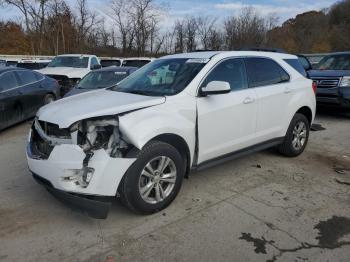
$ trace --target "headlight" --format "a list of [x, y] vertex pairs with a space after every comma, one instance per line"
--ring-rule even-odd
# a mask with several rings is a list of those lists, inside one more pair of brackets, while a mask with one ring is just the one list
[[72, 135], [73, 141], [77, 141], [75, 143], [82, 147], [84, 151], [96, 150], [101, 149], [105, 149], [108, 154], [112, 157], [118, 157], [122, 155], [120, 150], [127, 147], [127, 145], [122, 139], [119, 130], [119, 122], [117, 117], [113, 116], [114, 117], [108, 117], [89, 119], [80, 121], [74, 124], [70, 128]]
[[339, 86], [342, 87], [350, 87], [350, 76], [346, 76], [342, 78]]

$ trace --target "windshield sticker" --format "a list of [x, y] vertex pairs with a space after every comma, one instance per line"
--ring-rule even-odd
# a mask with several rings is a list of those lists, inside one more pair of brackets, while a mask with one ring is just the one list
[[114, 72], [115, 75], [123, 75], [127, 74], [127, 72]]
[[189, 59], [185, 62], [188, 63], [204, 63], [204, 64], [209, 62], [210, 59], [200, 58], [191, 58], [193, 59]]

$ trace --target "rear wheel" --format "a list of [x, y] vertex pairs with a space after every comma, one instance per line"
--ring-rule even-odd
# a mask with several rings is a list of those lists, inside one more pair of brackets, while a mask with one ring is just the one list
[[44, 98], [44, 105], [48, 104], [55, 101], [55, 96], [52, 94], [46, 94]]
[[168, 206], [175, 198], [181, 187], [185, 171], [185, 166], [182, 158], [178, 151], [172, 146], [163, 142], [154, 141], [145, 146], [136, 156], [137, 159], [125, 174], [120, 186], [119, 191], [122, 202], [126, 206], [131, 210], [143, 213], [153, 213], [161, 210]]
[[286, 135], [283, 144], [279, 145], [279, 150], [282, 154], [286, 156], [293, 157], [300, 155], [304, 150], [307, 144], [309, 135], [310, 125], [308, 120], [305, 115], [297, 113], [293, 118], [291, 122]]

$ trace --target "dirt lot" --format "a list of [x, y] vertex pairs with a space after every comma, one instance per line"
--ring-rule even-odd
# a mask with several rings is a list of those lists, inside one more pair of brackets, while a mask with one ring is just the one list
[[34, 182], [27, 168], [25, 157], [25, 141], [29, 123], [24, 123], [0, 133], [0, 261], [105, 261], [108, 255], [114, 261], [349, 261], [350, 249], [350, 113], [335, 112], [318, 114], [316, 122], [322, 125], [326, 130], [312, 132], [306, 152], [298, 158], [290, 159], [280, 156], [273, 149], [236, 160], [207, 170], [192, 174], [189, 179], [184, 181], [183, 188], [174, 203], [161, 213], [149, 216], [134, 215], [115, 201], [107, 220], [95, 220], [68, 208], [56, 200], [43, 188]]

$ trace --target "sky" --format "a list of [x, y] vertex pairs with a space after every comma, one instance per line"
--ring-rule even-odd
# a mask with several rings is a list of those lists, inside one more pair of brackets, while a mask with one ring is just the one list
[[[214, 17], [219, 20], [231, 15], [236, 14], [243, 8], [249, 6], [253, 7], [262, 15], [266, 15], [273, 14], [279, 18], [279, 23], [282, 23], [289, 18], [295, 17], [297, 14], [312, 10], [320, 10], [328, 7], [338, 1], [334, 0], [263, 0], [259, 1], [255, 0], [242, 1], [224, 0], [155, 0], [156, 3], [163, 6], [162, 21], [162, 26], [166, 28], [172, 25], [178, 19], [188, 16], [196, 16], [200, 15]], [[111, 19], [107, 16], [110, 12], [108, 5], [109, 0], [88, 0], [89, 7], [94, 10], [102, 16], [106, 18], [106, 23], [111, 23]], [[21, 16], [14, 8], [0, 8], [0, 19], [5, 20], [10, 19], [19, 20]], [[75, 0], [67, 0], [73, 8], [75, 4]]]

